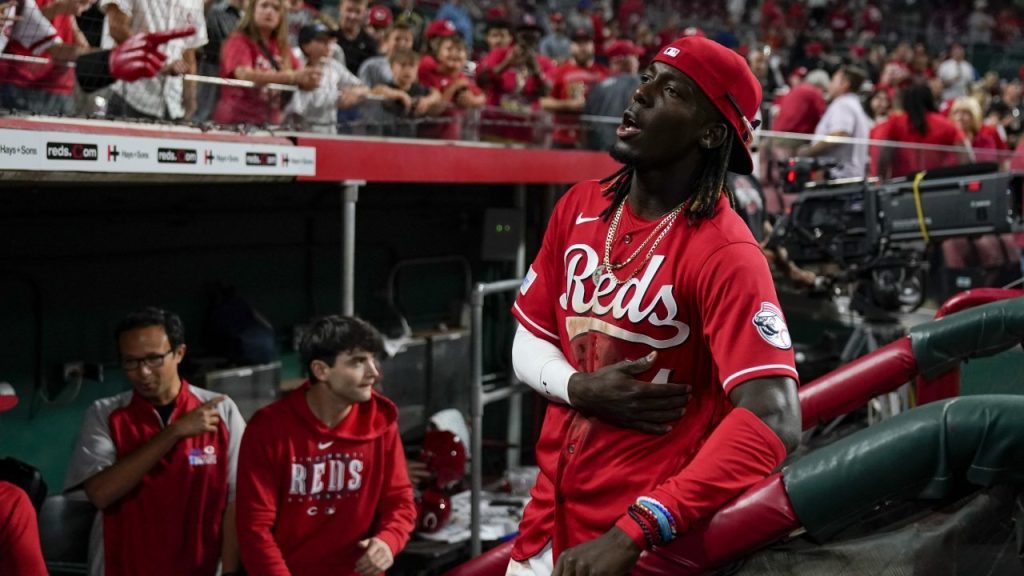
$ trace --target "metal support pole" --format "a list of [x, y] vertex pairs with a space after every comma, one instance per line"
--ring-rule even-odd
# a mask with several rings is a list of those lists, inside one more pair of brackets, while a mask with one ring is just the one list
[[[471, 308], [471, 434], [471, 558], [480, 555], [482, 548], [480, 536], [481, 514], [483, 435], [482, 426], [484, 407], [488, 400], [483, 391], [483, 308], [486, 295], [517, 290], [521, 283], [521, 279], [513, 279], [486, 284], [478, 282], [474, 287], [470, 298]], [[502, 395], [492, 394], [492, 399], [499, 399]]]
[[471, 461], [471, 558], [480, 555], [482, 550], [480, 536], [482, 479], [482, 422], [483, 418], [482, 361], [482, 330], [483, 318], [484, 284], [476, 284], [471, 297], [472, 314], [471, 333], [472, 348], [471, 353], [471, 432], [472, 436], [471, 447], [472, 456]]
[[[509, 397], [507, 430], [506, 439], [509, 446], [506, 452], [506, 463], [508, 468], [519, 467], [521, 458], [523, 436], [522, 429], [523, 395], [515, 394]], [[527, 197], [525, 184], [516, 184], [515, 189], [515, 207], [519, 210], [521, 218], [519, 228], [519, 234], [516, 255], [514, 277], [523, 278], [526, 274], [526, 243], [525, 218]], [[517, 381], [513, 371], [509, 371], [509, 385], [513, 386]]]
[[355, 238], [356, 216], [356, 204], [358, 200], [359, 187], [365, 185], [365, 181], [347, 181], [342, 183], [342, 236], [341, 255], [342, 259], [341, 300], [341, 311], [343, 315], [350, 316], [354, 315]]

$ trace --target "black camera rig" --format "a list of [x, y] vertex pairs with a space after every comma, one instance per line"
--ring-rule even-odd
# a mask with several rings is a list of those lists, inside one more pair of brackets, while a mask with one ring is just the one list
[[[848, 284], [853, 287], [851, 295], [862, 313], [884, 312], [916, 307], [923, 298], [924, 245], [926, 241], [1011, 232], [1020, 229], [1024, 196], [1024, 173], [995, 172], [995, 165], [979, 164], [944, 168], [883, 183], [864, 182], [820, 185], [808, 183], [785, 215], [776, 223], [769, 246], [785, 248], [790, 260], [803, 267], [812, 267], [831, 284]], [[795, 158], [787, 163], [789, 169], [827, 169], [826, 164]], [[808, 182], [809, 178], [798, 173], [793, 181]]]

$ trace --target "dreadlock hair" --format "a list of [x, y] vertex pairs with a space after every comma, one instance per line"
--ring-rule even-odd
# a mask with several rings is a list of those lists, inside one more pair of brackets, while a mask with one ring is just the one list
[[[720, 147], [707, 151], [703, 170], [695, 184], [695, 189], [686, 202], [684, 211], [691, 223], [712, 217], [715, 211], [715, 207], [720, 194], [726, 194], [731, 206], [735, 207], [735, 196], [725, 183], [734, 139], [731, 134]], [[611, 203], [599, 215], [607, 222], [629, 193], [636, 166], [627, 163], [616, 172], [600, 180], [600, 184], [607, 184], [602, 191], [603, 195], [611, 197]]]

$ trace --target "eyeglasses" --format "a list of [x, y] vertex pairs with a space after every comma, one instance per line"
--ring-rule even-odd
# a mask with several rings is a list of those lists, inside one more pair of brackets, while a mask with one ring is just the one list
[[121, 366], [124, 371], [133, 371], [137, 370], [144, 364], [147, 368], [154, 369], [162, 367], [167, 356], [174, 353], [173, 348], [162, 354], [157, 354], [149, 355], [141, 358], [121, 359]]

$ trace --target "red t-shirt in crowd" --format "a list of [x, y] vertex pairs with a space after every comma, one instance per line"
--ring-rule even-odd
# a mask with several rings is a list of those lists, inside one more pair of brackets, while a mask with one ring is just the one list
[[[681, 214], [647, 261], [645, 246], [633, 263], [617, 271], [618, 278], [634, 277], [616, 286], [606, 275], [595, 284], [593, 275], [602, 260], [609, 223], [598, 216], [610, 203], [596, 180], [578, 183], [560, 200], [550, 220], [540, 250], [521, 287], [512, 312], [525, 329], [559, 347], [574, 368], [586, 372], [658, 351], [653, 367], [636, 377], [643, 381], [691, 384], [693, 390], [684, 416], [664, 437], [613, 426], [559, 403], [549, 403], [535, 454], [541, 471], [524, 514], [512, 556], [520, 561], [534, 556], [552, 539], [555, 557], [568, 548], [602, 535], [622, 518], [636, 498], [660, 487], [674, 496], [660, 499], [671, 511], [697, 504], [696, 497], [674, 493], [668, 483], [688, 465], [716, 426], [733, 408], [727, 393], [750, 379], [778, 376], [797, 378], [790, 336], [778, 303], [766, 259], [743, 221], [722, 196], [712, 218], [692, 224]], [[610, 262], [624, 262], [661, 222], [642, 220], [625, 206], [611, 251]]]
[[[964, 136], [961, 130], [950, 120], [939, 113], [927, 112], [926, 117], [927, 132], [923, 135], [917, 132], [909, 122], [909, 117], [903, 113], [895, 113], [886, 121], [872, 129], [871, 138], [918, 144], [926, 144], [950, 146], [958, 146], [963, 144]], [[952, 151], [910, 149], [906, 148], [895, 148], [892, 153], [891, 168], [891, 178], [900, 177], [928, 169], [956, 165], [958, 161], [956, 152]]]
[[[21, 62], [9, 60], [0, 60], [0, 78], [3, 82], [26, 88], [61, 94], [73, 94], [75, 83], [74, 69], [66, 64], [56, 64], [48, 54], [36, 54], [31, 50], [12, 38], [3, 52], [13, 55], [43, 57], [49, 61], [45, 64]], [[58, 36], [65, 45], [73, 45], [75, 41], [75, 29], [73, 16], [61, 13], [55, 16], [51, 22]], [[55, 0], [38, 0], [37, 5], [41, 10]]]
[[[227, 86], [220, 86], [219, 99], [212, 118], [214, 122], [226, 124], [248, 123], [253, 124], [276, 124], [280, 122], [282, 105], [281, 91], [265, 88], [246, 88]], [[271, 71], [284, 69], [282, 56], [275, 42], [265, 43], [266, 52], [252, 39], [239, 30], [229, 35], [221, 49], [221, 77], [234, 79], [236, 68], [246, 67], [259, 71]], [[296, 70], [301, 66], [292, 53], [283, 56], [290, 59], [291, 70]], [[267, 51], [271, 55], [277, 67], [267, 58]]]
[[[491, 108], [483, 112], [484, 124], [481, 129], [481, 134], [484, 138], [507, 141], [530, 142], [534, 141], [534, 126], [537, 122], [533, 115], [539, 107], [539, 100], [541, 96], [541, 85], [537, 78], [523, 68], [508, 68], [498, 75], [489, 74], [491, 70], [504, 61], [508, 53], [514, 46], [493, 49], [479, 62], [477, 79], [487, 78], [487, 82], [481, 85], [487, 97], [487, 105]], [[541, 75], [550, 82], [555, 68], [554, 61], [537, 53], [536, 57]]]
[[[464, 78], [468, 83], [467, 90], [476, 95], [481, 94], [482, 90], [465, 73], [458, 71], [454, 74], [442, 74], [436, 64], [426, 69], [421, 67], [418, 71], [419, 83], [428, 88], [433, 88], [443, 93], [452, 83]], [[462, 116], [462, 111], [456, 107], [454, 102], [444, 112], [441, 117], [452, 121], [443, 121], [434, 125], [427, 123], [419, 127], [419, 135], [423, 137], [447, 139], [459, 139], [461, 126], [458, 120]]]
[[20, 487], [0, 480], [0, 574], [24, 576], [44, 576], [48, 573], [42, 554], [36, 513], [26, 493]]
[[[553, 74], [553, 83], [552, 96], [562, 100], [569, 100], [579, 98], [585, 98], [592, 86], [607, 77], [608, 71], [602, 66], [595, 62], [586, 67], [582, 67], [571, 59], [557, 68]], [[579, 113], [561, 113], [554, 116], [555, 127], [553, 139], [556, 144], [567, 146], [572, 146], [580, 142], [579, 119]]]
[[996, 127], [989, 125], [982, 125], [979, 131], [972, 140], [972, 146], [977, 162], [991, 162], [998, 163], [1007, 158], [1009, 156], [1003, 152], [1008, 149], [1007, 143], [1003, 140]]
[[384, 541], [395, 555], [403, 549], [415, 524], [416, 510], [397, 424], [397, 408], [387, 399], [375, 393], [370, 401], [353, 405], [349, 414], [332, 430], [314, 415], [306, 400], [309, 383], [257, 412], [251, 419], [243, 439], [239, 461], [238, 510], [239, 539], [243, 564], [250, 576], [345, 576], [353, 574], [355, 563], [366, 552], [358, 547], [358, 541], [375, 536]]
[[779, 111], [773, 122], [773, 129], [778, 131], [808, 134], [813, 134], [827, 107], [822, 91], [817, 87], [807, 83], [801, 83], [784, 96], [779, 105]]

